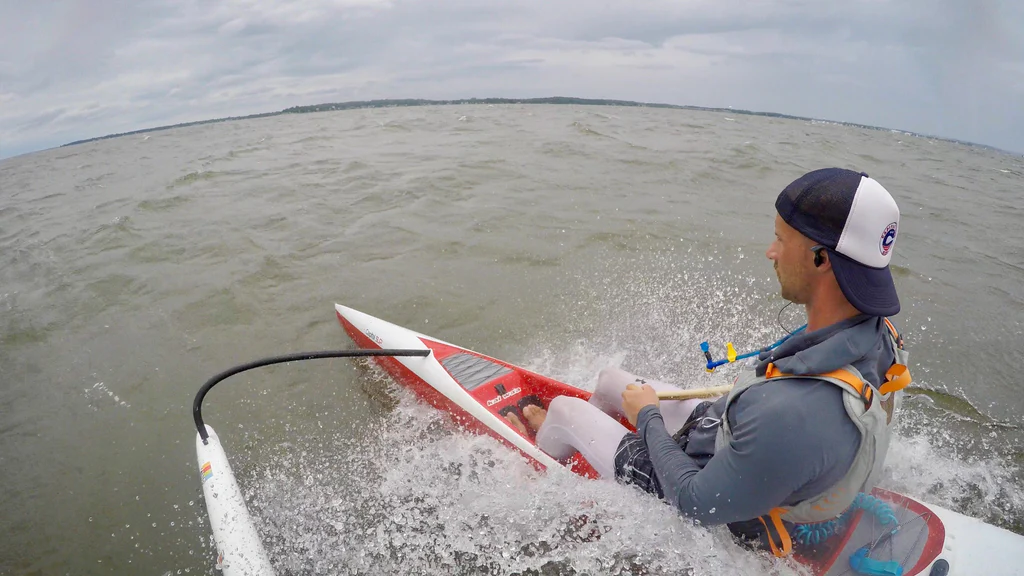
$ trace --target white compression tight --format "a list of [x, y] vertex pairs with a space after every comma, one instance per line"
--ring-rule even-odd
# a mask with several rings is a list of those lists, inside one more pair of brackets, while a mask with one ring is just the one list
[[[679, 390], [679, 387], [652, 380], [642, 380], [634, 375], [615, 367], [607, 367], [600, 372], [596, 389], [588, 402], [575, 397], [557, 396], [549, 404], [545, 421], [536, 434], [537, 445], [548, 454], [559, 460], [567, 458], [577, 449], [602, 477], [614, 478], [614, 459], [621, 439], [629, 430], [617, 420], [623, 415], [621, 396], [627, 385], [644, 383], [659, 391]], [[673, 434], [682, 427], [695, 408], [703, 399], [680, 401], [665, 400], [660, 402], [660, 410], [667, 430]]]

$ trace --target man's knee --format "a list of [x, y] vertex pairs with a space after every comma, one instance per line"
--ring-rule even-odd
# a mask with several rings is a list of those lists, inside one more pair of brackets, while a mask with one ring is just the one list
[[579, 413], [583, 410], [586, 410], [587, 402], [579, 398], [568, 396], [557, 396], [551, 400], [547, 409], [547, 418], [553, 418], [557, 421], [562, 422], [567, 422], [573, 413]]
[[600, 388], [624, 388], [626, 384], [631, 383], [635, 378], [633, 375], [617, 367], [609, 366], [604, 368], [599, 372], [597, 386]]

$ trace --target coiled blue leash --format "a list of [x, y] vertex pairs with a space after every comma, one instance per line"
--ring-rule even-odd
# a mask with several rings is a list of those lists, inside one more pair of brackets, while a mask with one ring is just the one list
[[898, 521], [893, 510], [889, 504], [873, 496], [863, 493], [858, 493], [853, 503], [844, 513], [837, 518], [826, 522], [810, 524], [800, 524], [795, 526], [793, 537], [800, 544], [805, 546], [820, 544], [840, 531], [845, 528], [851, 516], [858, 510], [863, 510], [874, 515], [883, 526], [893, 525], [898, 527]]

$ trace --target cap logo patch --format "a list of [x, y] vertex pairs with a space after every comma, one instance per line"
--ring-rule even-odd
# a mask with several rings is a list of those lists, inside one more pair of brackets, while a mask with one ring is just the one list
[[897, 223], [892, 221], [885, 229], [880, 240], [879, 246], [881, 255], [884, 256], [888, 255], [894, 243], [897, 231]]

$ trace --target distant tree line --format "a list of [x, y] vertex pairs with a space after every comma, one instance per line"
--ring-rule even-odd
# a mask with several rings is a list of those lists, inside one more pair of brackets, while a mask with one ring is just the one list
[[768, 112], [759, 112], [726, 108], [717, 108], [694, 106], [606, 99], [593, 99], [569, 97], [546, 97], [542, 98], [477, 98], [446, 100], [408, 99], [394, 99], [344, 102], [291, 107], [283, 110], [279, 113], [307, 113], [362, 108], [378, 108], [408, 106], [488, 104], [540, 104], [639, 107], [662, 108], [725, 112], [805, 120], [813, 119]]
[[[61, 146], [67, 146], [123, 136], [198, 125], [229, 121], [270, 117], [286, 114], [297, 114], [368, 108], [384, 108], [410, 106], [487, 104], [538, 104], [643, 107], [691, 110], [760, 116], [809, 121], [825, 121], [837, 124], [868, 129], [883, 130], [889, 129], [847, 122], [824, 120], [770, 112], [762, 112], [729, 108], [721, 108], [603, 99], [594, 99], [567, 97], [546, 97], [542, 98], [476, 98], [449, 100], [407, 99], [385, 99], [343, 102], [290, 107], [281, 111], [196, 121], [114, 134], [71, 142]], [[943, 139], [967, 145], [989, 147], [982, 145], [950, 139]], [[916, 136], [922, 136], [911, 132], [901, 131]]]

